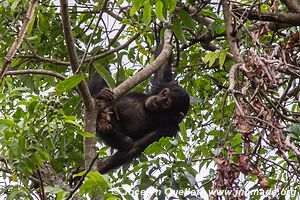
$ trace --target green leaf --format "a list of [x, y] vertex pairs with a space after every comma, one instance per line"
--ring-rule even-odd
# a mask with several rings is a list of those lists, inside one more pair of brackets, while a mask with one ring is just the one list
[[15, 139], [11, 142], [10, 147], [13, 153], [16, 157], [20, 157], [21, 155], [21, 149], [19, 147], [19, 141], [16, 139]]
[[188, 139], [186, 129], [185, 123], [180, 123], [179, 128], [180, 126], [180, 132], [182, 136], [184, 142], [185, 140], [185, 143]]
[[58, 83], [56, 87], [56, 94], [58, 95], [64, 93], [62, 92], [66, 92], [70, 90], [76, 86], [82, 81], [84, 80], [84, 75], [80, 74], [78, 75], [74, 75]]
[[117, 3], [119, 7], [124, 1], [125, 0], [118, 0]]
[[147, 24], [149, 24], [151, 22], [151, 18], [152, 8], [149, 0], [147, 1], [146, 2], [144, 8], [143, 17], [143, 21]]
[[47, 192], [49, 192], [51, 194], [56, 194], [60, 192], [63, 192], [64, 190], [58, 187], [54, 187], [46, 186], [47, 190]]
[[197, 182], [195, 178], [195, 176], [194, 176], [190, 173], [186, 171], [184, 171], [185, 176], [188, 180], [190, 184], [190, 187], [193, 187]]
[[270, 6], [267, 4], [261, 4], [260, 8], [261, 12], [267, 13], [270, 12]]
[[204, 60], [206, 63], [209, 62], [209, 67], [211, 67], [215, 62], [219, 55], [219, 52], [211, 52], [207, 54], [206, 54], [204, 58]]
[[32, 31], [34, 23], [35, 23], [36, 15], [34, 15], [30, 23], [27, 31], [27, 35], [31, 35], [30, 34]]
[[176, 36], [178, 40], [180, 40], [181, 43], [186, 44], [186, 40], [184, 35], [183, 33], [182, 26], [179, 20], [180, 19], [175, 19], [174, 22], [174, 30], [175, 36]]
[[43, 150], [39, 149], [38, 152], [42, 157], [44, 159], [49, 161], [51, 158], [49, 154], [47, 154], [49, 153]]
[[193, 30], [195, 30], [196, 26], [195, 22], [194, 21], [191, 17], [189, 13], [182, 8], [181, 8], [179, 12], [179, 16], [184, 25]]
[[13, 127], [14, 125], [14, 123], [12, 121], [4, 119], [0, 119], [0, 124], [7, 125], [5, 126]]
[[132, 8], [130, 10], [130, 16], [132, 16], [140, 9], [143, 4], [143, 2], [146, 0], [134, 0], [132, 1], [133, 5]]
[[14, 0], [11, 7], [11, 10], [14, 12], [20, 1], [21, 0]]
[[130, 13], [129, 11], [131, 17], [136, 13], [138, 9], [136, 8], [138, 7], [134, 6], [130, 9]]
[[32, 101], [31, 101], [28, 107], [28, 111], [31, 115], [32, 113], [33, 115], [36, 105], [37, 107], [38, 101], [34, 100]]
[[19, 191], [18, 190], [16, 191], [12, 191], [7, 198], [7, 200], [10, 200], [17, 199], [16, 196], [18, 195]]
[[144, 150], [145, 155], [150, 155], [157, 154], [155, 155], [162, 153], [166, 151], [160, 146], [161, 145], [157, 142], [155, 142], [153, 143], [147, 147], [145, 151]]
[[156, 5], [155, 6], [155, 11], [156, 15], [160, 20], [164, 20], [163, 11], [163, 2], [161, 1], [157, 1]]
[[107, 180], [103, 177], [105, 176], [100, 175], [99, 172], [89, 172], [88, 175], [89, 178], [86, 180], [84, 182], [80, 188], [79, 193], [81, 196], [85, 194], [92, 193], [97, 193], [103, 195], [103, 192], [105, 192], [108, 190], [109, 186]]
[[223, 20], [219, 19], [215, 20], [211, 25], [211, 30], [215, 32], [217, 34], [221, 34], [225, 32], [225, 25]]
[[64, 122], [70, 124], [74, 125], [79, 128], [83, 127], [77, 122], [73, 120], [69, 119], [65, 119]]
[[178, 148], [177, 153], [177, 158], [181, 160], [185, 160], [186, 158], [186, 157], [182, 149], [180, 148]]
[[95, 135], [89, 132], [83, 131], [79, 131], [79, 134], [85, 137], [90, 138], [95, 137]]
[[94, 66], [96, 70], [100, 75], [106, 82], [111, 89], [113, 89], [115, 86], [115, 82], [111, 75], [111, 74], [104, 66], [99, 63], [95, 63]]
[[175, 10], [176, 6], [177, 0], [169, 0], [167, 1], [166, 1], [168, 8], [171, 13]]
[[221, 68], [224, 64], [226, 60], [227, 50], [223, 50], [225, 51], [221, 51], [219, 54], [219, 64]]
[[43, 13], [39, 13], [38, 16], [38, 26], [41, 31], [49, 31], [49, 23], [47, 23], [47, 18], [46, 20]]

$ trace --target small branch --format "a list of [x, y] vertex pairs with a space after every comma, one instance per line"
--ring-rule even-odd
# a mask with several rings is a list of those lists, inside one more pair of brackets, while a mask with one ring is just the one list
[[[27, 69], [25, 70], [14, 70], [6, 72], [6, 75], [15, 75], [32, 74], [43, 75], [52, 76], [61, 80], [67, 79], [66, 78], [66, 77], [58, 73], [52, 71], [44, 70], [37, 70], [31, 69]], [[80, 94], [80, 92], [77, 86], [76, 85], [75, 89], [78, 94]]]
[[114, 37], [115, 38], [112, 38], [109, 42], [109, 46], [112, 46], [117, 40], [121, 34], [124, 30], [126, 26], [126, 24], [125, 24], [121, 26], [118, 31]]
[[35, 0], [31, 0], [24, 20], [20, 31], [18, 36], [13, 44], [10, 49], [5, 58], [5, 60], [6, 60], [2, 66], [2, 68], [0, 74], [0, 84], [1, 84], [5, 74], [6, 74], [7, 71], [12, 60], [18, 49], [22, 43], [24, 39], [26, 33], [28, 29], [30, 23], [32, 19], [38, 2]]
[[[75, 74], [81, 71], [82, 65], [83, 67], [83, 62], [84, 62], [88, 52], [89, 48], [91, 44], [91, 42], [94, 37], [96, 31], [102, 18], [103, 12], [103, 10], [99, 15], [99, 16], [94, 29], [91, 35], [90, 35], [88, 43], [86, 49], [82, 58], [81, 59], [79, 66], [74, 74]], [[103, 7], [103, 9], [105, 9], [107, 4], [108, 0], [105, 0]]]
[[98, 55], [86, 58], [84, 62], [92, 62], [98, 59], [103, 58], [109, 55], [119, 51], [122, 49], [127, 48], [135, 39], [139, 37], [140, 33], [137, 33], [125, 43], [124, 44], [119, 46], [115, 48], [102, 53]]
[[285, 142], [284, 143], [286, 147], [290, 149], [295, 153], [297, 157], [299, 162], [300, 162], [300, 152], [298, 148], [290, 141], [290, 137], [289, 134], [286, 138]]
[[92, 169], [93, 166], [95, 162], [98, 158], [99, 156], [99, 152], [93, 159], [88, 168], [85, 172], [80, 179], [79, 183], [74, 187], [75, 188], [71, 190], [68, 196], [67, 198], [66, 196], [66, 200], [67, 200], [71, 199], [74, 194], [80, 187], [83, 183], [85, 178]]
[[122, 17], [116, 14], [112, 11], [106, 8], [104, 11], [105, 12], [112, 17], [117, 20], [121, 22], [123, 19]]
[[28, 69], [24, 70], [15, 70], [6, 72], [6, 75], [18, 75], [29, 74], [33, 74], [46, 75], [55, 77], [61, 80], [67, 79], [66, 78], [66, 77], [58, 73], [52, 71], [44, 70], [37, 70], [31, 69]]
[[44, 188], [43, 179], [41, 175], [39, 168], [37, 171], [39, 182], [40, 180], [41, 192], [41, 199], [44, 200], [45, 198], [45, 192]]
[[51, 63], [57, 65], [65, 65], [69, 66], [71, 64], [68, 62], [66, 62], [55, 59], [47, 58], [41, 56], [37, 54], [36, 50], [34, 48], [28, 40], [25, 40], [25, 41], [29, 47], [33, 55], [29, 55], [21, 56], [18, 57], [25, 58], [33, 58], [39, 61], [42, 61]]

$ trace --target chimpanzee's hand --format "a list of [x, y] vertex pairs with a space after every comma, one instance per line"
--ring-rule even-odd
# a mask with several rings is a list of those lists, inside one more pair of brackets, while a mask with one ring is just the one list
[[98, 117], [97, 120], [96, 126], [97, 130], [101, 131], [102, 133], [106, 133], [110, 131], [112, 127], [111, 122], [111, 116], [113, 113], [114, 112], [106, 111], [105, 110], [101, 112]]
[[107, 103], [103, 102], [103, 100], [109, 103], [110, 104], [112, 104], [114, 100], [114, 93], [108, 88], [103, 88], [97, 95], [95, 99], [95, 103], [97, 108], [101, 108], [105, 107], [105, 104], [107, 107]]
[[103, 88], [97, 95], [96, 98], [100, 100], [101, 99], [103, 99], [109, 102], [112, 102], [114, 99], [114, 93], [108, 88], [107, 87]]

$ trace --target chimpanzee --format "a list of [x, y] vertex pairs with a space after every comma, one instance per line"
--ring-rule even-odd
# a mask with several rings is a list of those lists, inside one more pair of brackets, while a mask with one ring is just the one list
[[[107, 160], [104, 167], [98, 166], [100, 173], [105, 173], [111, 169], [118, 167], [138, 156], [147, 146], [163, 137], [167, 136], [171, 137], [176, 135], [179, 129], [178, 124], [183, 120], [189, 109], [190, 99], [186, 90], [173, 80], [173, 77], [170, 60], [164, 67], [156, 72], [151, 82], [152, 83], [151, 90], [147, 93], [142, 93], [130, 92], [116, 100], [113, 106], [98, 114], [97, 123], [97, 136], [108, 145], [119, 150], [111, 159]], [[98, 73], [94, 73], [90, 82], [90, 90], [93, 97], [97, 99], [103, 99], [109, 101], [113, 101], [113, 94], [109, 89], [105, 88], [106, 84]]]

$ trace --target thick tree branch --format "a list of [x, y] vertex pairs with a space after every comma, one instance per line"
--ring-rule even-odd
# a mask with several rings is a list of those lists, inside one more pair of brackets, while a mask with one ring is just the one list
[[221, 2], [222, 8], [223, 6], [224, 20], [226, 28], [226, 33], [229, 46], [234, 58], [237, 62], [243, 62], [242, 58], [240, 56], [238, 48], [238, 43], [236, 35], [237, 34], [233, 27], [232, 14], [231, 16], [229, 5], [227, 0], [222, 0]]
[[237, 34], [233, 27], [232, 14], [231, 16], [229, 5], [227, 0], [222, 0], [221, 2], [222, 8], [223, 6], [224, 20], [226, 28], [226, 33], [229, 46], [234, 58], [237, 62], [237, 64], [233, 65], [230, 70], [229, 75], [229, 91], [233, 92], [234, 91], [235, 81], [235, 75], [236, 71], [241, 64], [242, 66], [244, 62], [242, 58], [239, 53], [238, 44], [237, 38], [235, 34]]
[[115, 93], [115, 98], [117, 98], [122, 95], [129, 91], [137, 85], [148, 78], [149, 77], [165, 63], [166, 63], [170, 55], [171, 55], [172, 47], [171, 41], [172, 31], [167, 29], [165, 32], [164, 39], [164, 45], [162, 51], [158, 57], [150, 64], [140, 71], [138, 72], [133, 76], [122, 83], [112, 91]]
[[243, 10], [237, 10], [239, 11], [235, 11], [237, 15], [240, 15], [244, 13], [244, 12], [248, 12], [247, 17], [248, 15], [248, 19], [252, 20], [267, 21], [273, 22], [286, 24], [290, 24], [295, 26], [299, 26], [300, 24], [300, 17], [299, 13], [260, 13], [253, 11], [254, 12], [250, 12]]
[[[76, 51], [74, 39], [72, 35], [71, 28], [70, 19], [68, 9], [68, 5], [67, 0], [60, 0], [61, 8], [61, 13], [63, 29], [65, 39], [67, 48], [68, 54], [69, 59], [73, 73], [75, 73], [79, 67], [79, 62]], [[89, 92], [88, 87], [85, 81], [81, 81], [83, 82], [79, 83], [78, 88], [79, 88], [81, 97], [85, 106], [86, 107], [84, 108], [89, 110], [94, 108], [94, 105], [93, 100]]]
[[[72, 37], [70, 20], [68, 10], [68, 5], [67, 0], [60, 0], [61, 8], [61, 14], [64, 33], [68, 54], [69, 60], [70, 61], [73, 73], [77, 72], [77, 69], [79, 69], [79, 61], [77, 55], [73, 35]], [[93, 99], [90, 93], [86, 82], [82, 81], [78, 86], [80, 91], [80, 95], [85, 107], [84, 122], [84, 130], [93, 133], [96, 133], [95, 122], [97, 115], [97, 111], [95, 108], [95, 104]], [[87, 169], [93, 159], [96, 155], [96, 142], [95, 138], [85, 138], [84, 143], [84, 147], [85, 165]], [[96, 165], [93, 167], [93, 171], [97, 170]]]
[[116, 14], [112, 11], [107, 8], [105, 8], [104, 12], [105, 12], [109, 15], [115, 19], [119, 21], [122, 21], [124, 19], [122, 17]]
[[18, 49], [22, 43], [24, 39], [26, 33], [28, 29], [30, 23], [32, 19], [38, 2], [36, 0], [32, 0], [29, 5], [26, 15], [24, 20], [20, 31], [17, 38], [16, 39], [5, 58], [5, 60], [6, 60], [2, 66], [2, 68], [0, 74], [0, 84], [1, 84], [4, 77], [12, 60]]
[[300, 4], [298, 0], [281, 0], [287, 7], [290, 13], [291, 12], [295, 12], [300, 13]]

